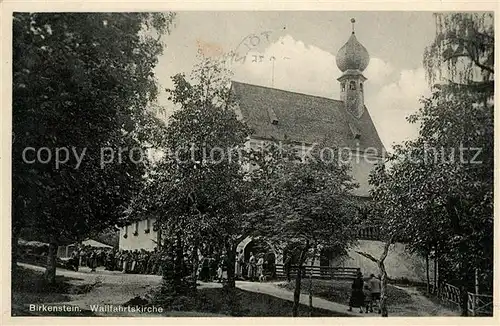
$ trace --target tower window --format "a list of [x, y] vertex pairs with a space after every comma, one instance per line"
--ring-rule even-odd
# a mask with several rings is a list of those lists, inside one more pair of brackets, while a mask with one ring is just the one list
[[361, 84], [359, 86], [361, 91], [363, 91], [363, 83], [359, 83]]
[[351, 81], [349, 85], [350, 85], [350, 90], [356, 90], [356, 83], [355, 81]]
[[345, 90], [345, 82], [342, 82], [341, 85], [341, 91], [344, 92]]

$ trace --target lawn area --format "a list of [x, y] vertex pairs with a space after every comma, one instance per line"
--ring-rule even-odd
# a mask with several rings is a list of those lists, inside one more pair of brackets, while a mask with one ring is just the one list
[[[313, 279], [312, 282], [313, 283], [312, 288], [313, 295], [330, 301], [346, 305], [348, 305], [351, 291], [351, 287], [352, 281], [344, 280], [323, 280]], [[394, 287], [388, 284], [387, 291], [387, 305], [399, 305], [410, 304], [412, 300], [411, 296], [403, 290]], [[301, 287], [301, 292], [307, 294], [309, 293], [309, 279], [303, 279]], [[292, 282], [280, 284], [281, 287], [294, 292], [295, 287], [295, 283], [292, 279]]]
[[55, 313], [47, 312], [33, 312], [29, 311], [28, 305], [33, 304], [50, 304], [60, 302], [66, 302], [70, 299], [69, 294], [82, 293], [86, 291], [90, 291], [92, 287], [86, 286], [77, 286], [67, 283], [72, 279], [64, 276], [56, 275], [56, 285], [48, 285], [45, 281], [42, 272], [37, 271], [21, 267], [16, 267], [12, 273], [12, 302], [11, 300], [12, 307], [11, 316], [35, 316], [39, 315], [56, 316], [90, 316], [94, 314], [87, 310], [81, 310], [78, 312], [59, 312]]
[[[236, 293], [239, 304], [234, 306], [230, 314], [225, 290], [220, 287], [199, 288], [193, 297], [179, 297], [175, 308], [161, 313], [142, 314], [138, 313], [106, 313], [90, 311], [90, 305], [101, 303], [105, 299], [106, 304], [125, 306], [129, 305], [148, 306], [159, 306], [153, 300], [159, 289], [155, 285], [145, 296], [143, 288], [149, 284], [149, 280], [138, 275], [136, 279], [127, 274], [107, 275], [100, 284], [94, 284], [95, 276], [88, 274], [57, 275], [57, 284], [51, 287], [45, 282], [42, 271], [18, 266], [12, 276], [12, 316], [122, 316], [135, 317], [139, 316], [158, 317], [162, 316], [183, 317], [237, 316], [248, 317], [282, 317], [291, 316], [293, 303], [270, 295], [247, 291], [237, 288]], [[51, 306], [79, 307], [78, 311], [63, 312], [29, 311], [30, 304], [45, 304]], [[348, 315], [318, 308], [313, 308], [312, 317], [343, 317]], [[301, 305], [299, 309], [299, 316], [309, 316], [309, 306]]]
[[[283, 317], [292, 316], [292, 312], [293, 302], [285, 300], [269, 295], [236, 289], [239, 300], [239, 310], [232, 316], [251, 317]], [[187, 309], [202, 312], [219, 314], [224, 311], [224, 293], [222, 288], [207, 288], [198, 290], [195, 302]], [[346, 314], [338, 313], [318, 308], [313, 308], [312, 317], [346, 317]], [[299, 316], [309, 316], [309, 307], [301, 304], [299, 310]]]

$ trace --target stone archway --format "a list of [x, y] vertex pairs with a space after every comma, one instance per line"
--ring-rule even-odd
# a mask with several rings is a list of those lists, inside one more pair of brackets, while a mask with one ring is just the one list
[[273, 245], [266, 241], [258, 238], [246, 237], [237, 247], [237, 253], [243, 251], [245, 261], [248, 261], [250, 257], [250, 253], [253, 253], [256, 257], [260, 254], [264, 254], [264, 258], [266, 261], [270, 261], [273, 266], [282, 263], [282, 257], [277, 252]]

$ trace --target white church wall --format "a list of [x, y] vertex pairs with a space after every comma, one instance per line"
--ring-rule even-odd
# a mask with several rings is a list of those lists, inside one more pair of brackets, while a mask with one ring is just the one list
[[[138, 250], [143, 249], [151, 251], [158, 245], [156, 244], [158, 233], [152, 229], [156, 219], [150, 219], [148, 220], [139, 221], [130, 225], [126, 226], [120, 228], [119, 247], [120, 250]], [[145, 231], [149, 229], [149, 234]], [[136, 235], [133, 234], [137, 231]]]

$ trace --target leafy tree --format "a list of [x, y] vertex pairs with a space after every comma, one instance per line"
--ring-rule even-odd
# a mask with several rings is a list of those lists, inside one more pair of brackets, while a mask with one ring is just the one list
[[[246, 155], [245, 144], [250, 131], [243, 122], [239, 120], [235, 113], [235, 101], [230, 95], [229, 81], [230, 75], [219, 60], [202, 57], [189, 78], [182, 74], [173, 76], [174, 88], [169, 90], [171, 99], [179, 108], [171, 116], [166, 130], [163, 151], [165, 156], [151, 173], [149, 182], [137, 201], [136, 207], [144, 207], [144, 214], [153, 214], [164, 228], [166, 241], [174, 241], [179, 251], [174, 256], [179, 257], [189, 253], [193, 262], [193, 269], [196, 270], [198, 252], [221, 255], [224, 251], [227, 257], [228, 275], [228, 288], [234, 288], [234, 268], [236, 253], [236, 247], [246, 236], [247, 215], [249, 211], [248, 196], [250, 189], [245, 178], [244, 162]], [[167, 287], [173, 287], [173, 293], [183, 293], [182, 274], [164, 276]], [[174, 263], [175, 268], [181, 268]]]
[[356, 206], [350, 191], [357, 186], [348, 173], [349, 166], [340, 163], [337, 153], [333, 151], [326, 153], [321, 145], [314, 149], [310, 155], [306, 156], [299, 152], [293, 144], [271, 142], [263, 146], [261, 153], [254, 162], [258, 167], [251, 176], [255, 185], [253, 189], [262, 189], [260, 199], [264, 204], [264, 211], [267, 217], [266, 221], [259, 225], [259, 234], [279, 248], [292, 246], [298, 254], [297, 265], [298, 269], [295, 281], [293, 316], [298, 316], [298, 311], [302, 277], [304, 264], [309, 257], [314, 259], [319, 249], [331, 247], [342, 253], [352, 244], [357, 234], [356, 219]]
[[[436, 16], [438, 28], [435, 42], [425, 51], [424, 62], [430, 71], [430, 83], [434, 82], [435, 68], [449, 79], [438, 86], [432, 97], [422, 100], [422, 108], [408, 119], [412, 123], [420, 123], [419, 137], [395, 147], [393, 155], [389, 156], [385, 166], [381, 166], [373, 173], [370, 182], [375, 186], [372, 195], [379, 210], [386, 219], [380, 225], [390, 239], [408, 243], [411, 250], [425, 252], [436, 251], [440, 262], [440, 277], [451, 283], [459, 283], [461, 290], [462, 315], [467, 315], [467, 291], [471, 286], [475, 269], [482, 271], [486, 277], [492, 270], [493, 246], [493, 108], [493, 34], [492, 15], [488, 14], [440, 14]], [[485, 286], [491, 288], [491, 282]]]
[[444, 87], [452, 88], [454, 92], [465, 91], [471, 96], [491, 95], [494, 83], [494, 18], [492, 12], [476, 12], [472, 13], [434, 13], [436, 24], [436, 35], [434, 41], [425, 49], [423, 62], [426, 69], [429, 82], [433, 84], [437, 82], [444, 83]]
[[[151, 141], [148, 130], [158, 123], [145, 107], [158, 95], [153, 70], [163, 49], [160, 37], [168, 30], [174, 14], [121, 13], [16, 13], [13, 18], [13, 133], [15, 137], [12, 156], [13, 211], [12, 228], [14, 251], [19, 235], [23, 233], [49, 243], [50, 247], [46, 276], [50, 282], [55, 282], [55, 254], [59, 245], [81, 240], [94, 231], [104, 229], [117, 223], [132, 196], [140, 189], [146, 163], [137, 158]], [[62, 164], [57, 164], [53, 156], [47, 163], [41, 163], [33, 153], [24, 151], [29, 147], [36, 149], [46, 148], [54, 155], [57, 148], [67, 148], [67, 152], [60, 151]], [[103, 164], [102, 149], [110, 147], [115, 157], [105, 156], [107, 164]], [[135, 158], [128, 151], [132, 148], [138, 148]], [[126, 150], [118, 157], [119, 148]], [[80, 155], [79, 161], [73, 153]]]

